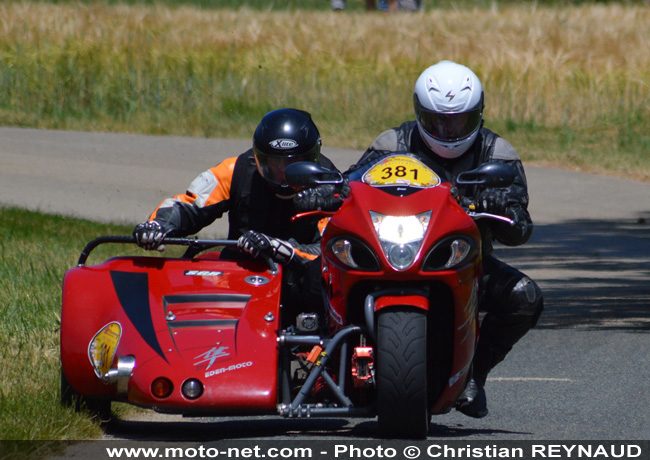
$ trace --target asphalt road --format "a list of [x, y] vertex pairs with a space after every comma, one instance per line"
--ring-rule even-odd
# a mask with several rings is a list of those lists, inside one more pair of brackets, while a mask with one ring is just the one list
[[[537, 280], [544, 292], [547, 306], [537, 328], [524, 337], [490, 376], [486, 387], [491, 415], [478, 421], [455, 412], [434, 418], [430, 438], [452, 440], [650, 440], [650, 358], [650, 184], [568, 171], [527, 166], [531, 203], [530, 210], [536, 225], [534, 235], [525, 246], [514, 248], [497, 247], [497, 254]], [[98, 220], [138, 223], [165, 197], [183, 191], [196, 175], [226, 157], [243, 152], [250, 143], [245, 141], [86, 133], [0, 128], [0, 203]], [[157, 441], [221, 439], [361, 439], [371, 437], [376, 425], [373, 420], [320, 419], [286, 420], [275, 417], [207, 419], [195, 419], [154, 415], [121, 421], [107, 428], [107, 438]], [[355, 161], [361, 152], [327, 148], [323, 151], [342, 169]], [[224, 225], [216, 225], [205, 233], [224, 235]]]

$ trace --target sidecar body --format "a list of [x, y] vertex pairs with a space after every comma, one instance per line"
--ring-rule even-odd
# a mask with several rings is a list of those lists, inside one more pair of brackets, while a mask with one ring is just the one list
[[279, 328], [281, 269], [271, 270], [264, 262], [249, 260], [223, 260], [218, 252], [209, 252], [194, 258], [118, 257], [94, 266], [81, 265], [68, 271], [64, 277], [61, 325], [62, 388], [90, 401], [122, 401], [164, 412], [191, 414], [216, 413], [271, 413], [276, 411], [278, 388], [278, 361], [277, 332]]

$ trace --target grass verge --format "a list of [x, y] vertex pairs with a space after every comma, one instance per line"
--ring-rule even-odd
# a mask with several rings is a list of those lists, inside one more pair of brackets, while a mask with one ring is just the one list
[[[61, 283], [66, 270], [74, 266], [85, 244], [96, 237], [107, 234], [128, 235], [133, 228], [126, 226], [95, 223], [83, 220], [43, 214], [10, 207], [0, 207], [0, 440], [41, 441], [63, 441], [98, 438], [102, 435], [101, 427], [87, 415], [60, 406], [59, 335], [61, 300]], [[61, 443], [0, 443], [0, 456], [15, 454], [17, 459], [29, 454], [38, 455], [41, 450], [49, 451], [62, 447]], [[89, 264], [97, 263], [112, 255], [123, 254], [139, 254], [143, 251], [134, 247], [105, 245], [92, 252]]]

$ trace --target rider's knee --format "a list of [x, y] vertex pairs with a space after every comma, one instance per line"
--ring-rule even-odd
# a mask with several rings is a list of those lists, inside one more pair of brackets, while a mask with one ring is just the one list
[[509, 299], [511, 313], [515, 315], [526, 317], [531, 323], [531, 327], [536, 324], [543, 310], [543, 295], [541, 290], [535, 282], [526, 276], [524, 276], [517, 282], [510, 293]]

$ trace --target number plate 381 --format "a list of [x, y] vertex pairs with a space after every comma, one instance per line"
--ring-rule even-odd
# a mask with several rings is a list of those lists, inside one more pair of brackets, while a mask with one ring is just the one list
[[394, 155], [385, 158], [366, 172], [363, 177], [363, 182], [372, 186], [407, 186], [421, 188], [427, 188], [434, 187], [440, 184], [441, 180], [436, 173], [415, 157], [407, 155]]

